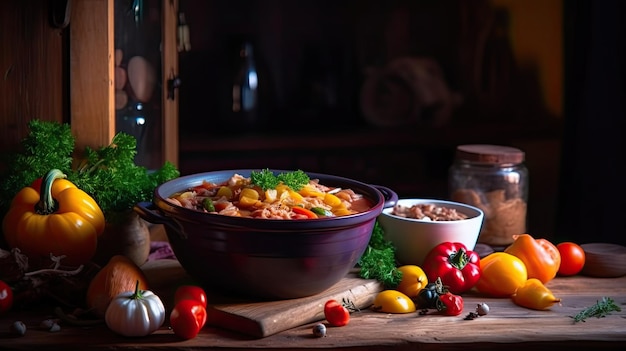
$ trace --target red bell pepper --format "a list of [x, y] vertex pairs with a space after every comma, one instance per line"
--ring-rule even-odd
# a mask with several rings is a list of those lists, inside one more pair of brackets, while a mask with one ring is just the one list
[[297, 206], [293, 206], [295, 207], [292, 207], [292, 211], [297, 214], [306, 216], [306, 217], [310, 219], [314, 219], [318, 218], [318, 215], [312, 211], [308, 209], [301, 207]]
[[480, 262], [479, 256], [476, 252], [468, 250], [464, 244], [456, 242], [443, 242], [432, 249], [425, 258], [422, 267], [429, 281], [435, 281], [439, 276], [443, 284], [448, 290], [454, 294], [460, 294], [469, 290], [477, 283], [481, 275]]

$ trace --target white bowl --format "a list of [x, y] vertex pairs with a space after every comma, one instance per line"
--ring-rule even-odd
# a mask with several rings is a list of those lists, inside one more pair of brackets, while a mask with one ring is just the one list
[[462, 203], [432, 199], [399, 199], [396, 204], [408, 207], [419, 204], [433, 204], [440, 207], [454, 209], [458, 212], [466, 215], [467, 219], [444, 221], [429, 221], [398, 216], [391, 214], [393, 207], [384, 208], [382, 212], [377, 218], [379, 223], [384, 231], [385, 237], [394, 244], [396, 251], [396, 258], [402, 265], [411, 264], [421, 266], [425, 257], [431, 249], [443, 242], [456, 242], [464, 244], [469, 251], [474, 250], [484, 218], [484, 212], [478, 208]]

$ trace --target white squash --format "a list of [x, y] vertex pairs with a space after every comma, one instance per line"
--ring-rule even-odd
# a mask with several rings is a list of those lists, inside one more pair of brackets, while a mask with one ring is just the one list
[[105, 320], [108, 327], [113, 331], [121, 335], [134, 337], [141, 336], [145, 336], [151, 334], [162, 326], [165, 320], [165, 308], [160, 298], [150, 290], [140, 290], [138, 281], [135, 290], [121, 293], [114, 298], [106, 309]]

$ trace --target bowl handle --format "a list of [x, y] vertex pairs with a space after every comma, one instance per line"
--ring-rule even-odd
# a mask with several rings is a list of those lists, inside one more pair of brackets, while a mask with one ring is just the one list
[[[182, 238], [186, 240], [187, 236], [182, 225], [174, 218], [169, 218], [160, 214], [160, 212], [155, 207], [154, 203], [148, 202], [138, 202], [132, 209], [143, 219], [151, 223], [156, 224], [162, 224], [171, 228]], [[169, 231], [167, 231], [169, 238]]]
[[399, 199], [397, 193], [387, 187], [378, 185], [371, 185], [381, 192], [385, 200], [383, 208], [391, 207], [395, 205]]
[[171, 221], [164, 216], [159, 213], [153, 203], [149, 202], [138, 202], [133, 208], [134, 212], [135, 212], [142, 218], [147, 221], [151, 223], [158, 224], [170, 224]]

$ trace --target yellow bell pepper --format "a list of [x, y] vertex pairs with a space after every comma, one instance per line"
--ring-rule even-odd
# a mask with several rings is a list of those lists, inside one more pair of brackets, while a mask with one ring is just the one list
[[3, 230], [6, 241], [12, 248], [18, 248], [29, 257], [34, 258], [47, 257], [51, 254], [57, 256], [64, 256], [62, 263], [68, 265], [80, 265], [88, 262], [95, 255], [99, 235], [105, 230], [105, 220], [103, 212], [93, 198], [66, 179], [66, 175], [59, 170], [53, 169], [44, 178], [36, 180], [31, 185], [20, 190], [13, 199], [9, 210], [3, 220]]

